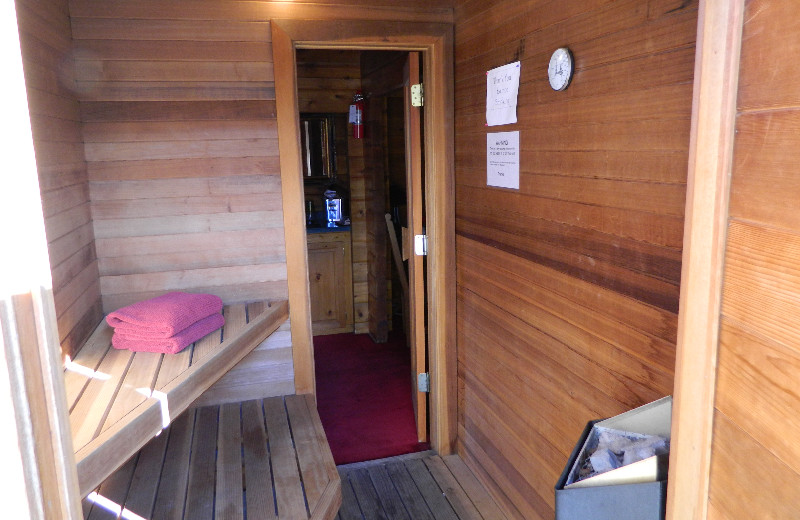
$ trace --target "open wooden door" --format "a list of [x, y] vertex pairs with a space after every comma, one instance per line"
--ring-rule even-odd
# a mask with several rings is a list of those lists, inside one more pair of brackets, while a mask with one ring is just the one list
[[421, 107], [412, 107], [411, 86], [420, 84], [420, 52], [410, 52], [404, 70], [406, 175], [408, 223], [410, 241], [408, 269], [409, 283], [409, 342], [411, 351], [412, 391], [416, 420], [418, 438], [420, 442], [427, 441], [427, 393], [419, 390], [418, 379], [420, 375], [427, 373], [427, 361], [425, 314], [425, 257], [414, 251], [414, 237], [424, 234], [424, 206], [422, 178]]

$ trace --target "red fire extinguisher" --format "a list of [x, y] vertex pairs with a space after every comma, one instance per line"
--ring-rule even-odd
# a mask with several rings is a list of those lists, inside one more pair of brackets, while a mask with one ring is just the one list
[[349, 121], [353, 124], [353, 137], [357, 139], [363, 138], [363, 125], [364, 103], [364, 97], [362, 94], [361, 90], [357, 90], [353, 98], [353, 104], [350, 105]]

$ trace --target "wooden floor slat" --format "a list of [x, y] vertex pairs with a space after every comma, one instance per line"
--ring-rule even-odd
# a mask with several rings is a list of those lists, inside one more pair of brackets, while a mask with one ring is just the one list
[[440, 457], [432, 457], [428, 459], [423, 459], [425, 464], [435, 481], [439, 484], [443, 494], [448, 500], [456, 515], [459, 519], [474, 520], [481, 520], [481, 515], [467, 495], [463, 488], [461, 487]]
[[342, 481], [343, 502], [337, 518], [347, 520], [378, 518], [424, 520], [454, 519], [459, 520], [506, 520], [488, 493], [456, 454], [441, 458], [433, 452], [424, 452], [374, 461], [345, 465], [338, 468]]
[[342, 505], [337, 516], [337, 520], [362, 520], [363, 517], [353, 489], [348, 477], [348, 474], [339, 469], [339, 473], [342, 484]]
[[154, 506], [159, 479], [152, 476], [156, 475], [160, 476], [167, 447], [168, 435], [164, 434], [154, 439], [141, 450], [128, 494], [128, 498], [124, 505], [125, 509], [143, 518], [148, 518], [151, 514]]
[[189, 470], [185, 518], [190, 518], [194, 520], [212, 520], [214, 513], [215, 465], [215, 454], [217, 439], [219, 407], [214, 406], [198, 409], [196, 416]]
[[416, 520], [436, 520], [426, 503], [420, 491], [417, 487], [407, 469], [403, 463], [396, 463], [387, 465], [387, 472], [391, 477], [410, 515]]
[[279, 517], [294, 518], [307, 518], [307, 512], [304, 507], [303, 492], [300, 476], [285, 410], [283, 399], [279, 398], [264, 399], [265, 416], [269, 438], [275, 488]]
[[380, 502], [380, 499], [369, 476], [367, 469], [357, 469], [350, 474], [349, 479], [363, 515], [364, 520], [385, 520], [389, 518], [384, 512]]
[[417, 459], [408, 462], [406, 465], [411, 475], [429, 507], [437, 520], [459, 520], [455, 512], [433, 478], [422, 460]]
[[239, 403], [223, 404], [220, 408], [218, 442], [216, 466], [216, 485], [215, 518], [222, 520], [243, 520], [244, 512], [242, 496], [243, 484], [241, 412]]
[[93, 501], [94, 503], [86, 520], [114, 520], [118, 518], [121, 510], [121, 506], [126, 500], [136, 464], [135, 457], [127, 462], [116, 472], [100, 486], [96, 493], [96, 497]]
[[310, 412], [304, 400], [288, 400], [286, 404], [288, 416], [298, 419], [292, 421], [291, 427], [306, 496], [309, 503], [317, 503], [325, 490], [327, 481], [323, 458], [318, 448], [319, 444], [315, 436], [315, 431]]
[[458, 455], [449, 455], [442, 457], [443, 461], [451, 472], [484, 519], [501, 518], [504, 517], [499, 508], [487, 491], [480, 483], [472, 472]]
[[388, 518], [400, 520], [415, 520], [409, 517], [402, 500], [395, 487], [385, 467], [383, 466], [374, 466], [367, 469], [367, 471], [379, 497], [382, 508], [387, 514]]
[[193, 429], [195, 418], [195, 410], [190, 410], [178, 417], [163, 435], [168, 435], [168, 445], [158, 489], [152, 518], [168, 520], [182, 520], [187, 488]]
[[249, 401], [242, 404], [243, 435], [242, 433], [245, 468], [246, 502], [248, 517], [269, 520], [277, 519], [276, 508], [272, 487], [272, 472], [269, 458], [267, 438], [263, 408], [261, 401]]

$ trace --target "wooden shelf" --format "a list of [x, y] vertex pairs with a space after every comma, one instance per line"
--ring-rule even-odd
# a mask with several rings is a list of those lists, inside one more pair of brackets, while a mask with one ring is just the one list
[[169, 355], [113, 349], [111, 345], [112, 330], [103, 320], [73, 360], [65, 366], [65, 381], [81, 496], [85, 495], [136, 452], [148, 441], [157, 435], [194, 402], [200, 395], [280, 326], [288, 317], [288, 302], [282, 300], [274, 302], [259, 302], [226, 306], [223, 310], [226, 320], [224, 328], [209, 335], [177, 354]]

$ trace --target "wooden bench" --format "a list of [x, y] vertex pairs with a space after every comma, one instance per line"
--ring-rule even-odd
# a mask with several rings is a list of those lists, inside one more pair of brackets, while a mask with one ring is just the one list
[[170, 428], [154, 439], [83, 500], [84, 518], [205, 519], [232, 519], [331, 520], [337, 513], [342, 502], [341, 482], [323, 431], [312, 395], [292, 395], [279, 397], [191, 409], [175, 420]]
[[259, 302], [226, 306], [223, 310], [226, 322], [221, 330], [209, 335], [177, 354], [169, 355], [113, 349], [111, 345], [112, 329], [103, 321], [75, 357], [65, 364], [65, 381], [81, 496], [86, 495], [192, 404], [200, 395], [280, 326], [288, 317], [288, 303], [283, 300], [275, 302]]

